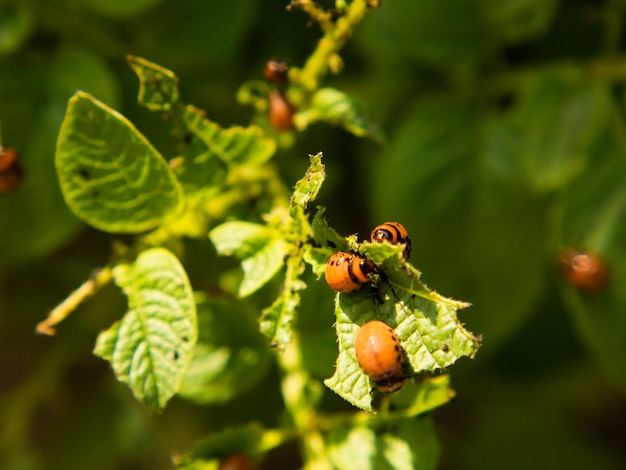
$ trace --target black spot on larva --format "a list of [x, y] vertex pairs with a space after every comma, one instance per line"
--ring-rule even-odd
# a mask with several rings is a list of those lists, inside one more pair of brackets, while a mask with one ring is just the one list
[[401, 349], [401, 346], [397, 344], [394, 347], [394, 348], [398, 353]]
[[402, 354], [398, 354], [396, 358], [396, 360], [398, 363], [402, 362], [403, 356]]
[[332, 248], [336, 248], [336, 244], [332, 241], [331, 240], [327, 240], [327, 246]]
[[85, 169], [82, 169], [78, 171], [78, 175], [84, 180], [86, 181], [90, 179], [90, 175], [89, 171]]

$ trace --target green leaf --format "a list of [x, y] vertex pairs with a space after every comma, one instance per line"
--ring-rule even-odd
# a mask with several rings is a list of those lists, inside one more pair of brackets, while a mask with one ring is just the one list
[[9, 54], [19, 49], [29, 37], [33, 29], [33, 15], [32, 10], [29, 6], [22, 4], [13, 4], [13, 5], [0, 7], [0, 54]]
[[532, 185], [541, 192], [563, 187], [582, 171], [588, 159], [592, 147], [607, 124], [610, 106], [610, 99], [606, 87], [601, 85], [573, 84], [564, 79], [544, 74], [527, 85], [518, 104], [511, 112], [508, 121], [517, 132], [518, 140], [517, 153]]
[[255, 423], [240, 427], [226, 429], [201, 440], [195, 444], [194, 448], [176, 459], [177, 468], [182, 470], [211, 469], [217, 470], [220, 461], [233, 454], [244, 454], [254, 458], [258, 457], [261, 453], [263, 444], [267, 439], [268, 433], [264, 432], [261, 426]]
[[353, 134], [359, 137], [369, 137], [379, 142], [383, 142], [384, 138], [380, 130], [365, 118], [365, 113], [361, 106], [355, 102], [352, 98], [343, 92], [333, 88], [323, 88], [316, 91], [312, 96], [310, 106], [304, 110], [299, 112], [294, 116], [294, 120], [296, 127], [303, 129], [316, 122], [325, 122], [340, 127]]
[[120, 264], [114, 268], [115, 279], [128, 298], [129, 309], [124, 318], [99, 335], [94, 353], [111, 363], [118, 380], [128, 384], [138, 400], [151, 410], [162, 410], [170, 398], [178, 391], [191, 359], [198, 332], [195, 305], [191, 288], [185, 272], [178, 259], [165, 249], [155, 248], [140, 254], [133, 265]]
[[[116, 103], [119, 96], [119, 88], [114, 74], [101, 57], [89, 50], [74, 46], [63, 45], [57, 49], [49, 68], [41, 69], [29, 61], [27, 65], [20, 61], [0, 66], [12, 70], [0, 78], [0, 99], [4, 116], [8, 118], [2, 124], [5, 137], [11, 136], [11, 141], [5, 139], [4, 144], [16, 148], [25, 171], [22, 185], [16, 191], [0, 196], [0, 227], [11, 227], [11, 230], [0, 230], [0, 265], [8, 266], [14, 262], [44, 255], [64, 243], [78, 231], [83, 225], [69, 209], [62, 195], [55, 169], [54, 149], [67, 104], [67, 98], [80, 86], [104, 97], [107, 102]], [[41, 89], [42, 83], [37, 79], [43, 72], [47, 77], [45, 89]], [[28, 81], [36, 81], [32, 85]]]
[[263, 377], [269, 365], [270, 354], [266, 338], [259, 333], [257, 320], [236, 303], [202, 297], [197, 298], [199, 337], [193, 353], [193, 358], [185, 376], [179, 393], [182, 397], [200, 403], [222, 403], [249, 390]]
[[309, 155], [310, 160], [310, 164], [304, 177], [296, 183], [291, 199], [290, 214], [293, 218], [299, 209], [302, 213], [307, 207], [308, 203], [316, 199], [326, 176], [324, 166], [321, 161], [323, 155], [321, 152], [315, 155]]
[[558, 6], [558, 0], [482, 0], [479, 3], [484, 11], [484, 16], [487, 29], [508, 43], [518, 43], [541, 35], [549, 28]]
[[155, 228], [167, 216], [179, 210], [182, 205], [182, 190], [161, 156], [128, 120], [116, 112], [86, 93], [78, 92], [70, 100], [57, 145], [56, 166], [64, 198], [72, 211], [80, 218], [94, 227], [109, 232], [136, 233]]
[[[374, 220], [397, 220], [406, 227], [413, 241], [412, 262], [428, 274], [428, 282], [440, 289], [472, 300], [472, 325], [489, 339], [481, 354], [495, 353], [533, 312], [546, 287], [545, 230], [545, 201], [528, 188], [521, 176], [523, 172], [517, 152], [519, 141], [517, 133], [497, 114], [491, 121], [484, 118], [486, 110], [472, 102], [436, 97], [417, 100], [412, 111], [407, 112], [406, 123], [397, 129], [389, 149], [370, 169], [372, 181], [369, 201], [373, 208]], [[502, 261], [518, 259], [522, 252], [524, 263]], [[511, 279], [515, 279], [515, 288], [511, 289]]]
[[138, 103], [153, 111], [159, 111], [170, 110], [173, 104], [178, 103], [179, 94], [178, 85], [178, 78], [173, 72], [158, 65], [136, 56], [128, 56], [128, 62], [139, 78], [140, 84]]
[[262, 225], [239, 221], [235, 221], [222, 224], [211, 231], [209, 236], [220, 255], [233, 255], [242, 260], [242, 266], [244, 275], [239, 290], [239, 296], [244, 297], [250, 295], [267, 283], [284, 265], [284, 259], [287, 252], [287, 245], [281, 235], [272, 229]]
[[[626, 384], [626, 358], [623, 353], [626, 342], [626, 319], [623, 313], [626, 309], [626, 294], [622, 287], [626, 282], [626, 247], [623, 242], [626, 238], [626, 190], [623, 179], [626, 169], [621, 141], [616, 141], [607, 136], [604, 144], [597, 149], [591, 167], [569, 186], [564, 194], [558, 243], [561, 248], [566, 247], [588, 251], [600, 257], [606, 263], [609, 273], [608, 285], [596, 294], [582, 293], [561, 278], [561, 293], [578, 334], [586, 346], [607, 372], [621, 384]], [[559, 247], [554, 246], [555, 257]]]
[[226, 163], [240, 165], [259, 165], [270, 159], [277, 149], [275, 140], [265, 136], [262, 130], [255, 126], [244, 127], [236, 126], [225, 129], [204, 117], [204, 112], [192, 106], [186, 106], [179, 119], [199, 138], [206, 144], [209, 152], [208, 156], [215, 155]]
[[335, 467], [339, 470], [347, 469], [380, 470], [387, 469], [392, 470], [433, 470], [437, 467], [440, 450], [431, 419], [401, 419], [381, 428], [361, 426], [351, 427], [337, 427], [330, 432], [327, 438], [329, 456]]
[[268, 337], [272, 346], [281, 348], [291, 341], [292, 333], [292, 323], [301, 300], [301, 295], [297, 292], [307, 287], [304, 282], [296, 280], [289, 283], [289, 288], [283, 289], [280, 295], [271, 306], [263, 310], [260, 321], [260, 331]]
[[372, 391], [375, 385], [358, 365], [354, 349], [354, 338], [361, 325], [371, 320], [378, 319], [390, 325], [396, 331], [406, 355], [408, 366], [405, 372], [409, 377], [424, 372], [433, 372], [441, 370], [451, 365], [462, 356], [473, 357], [480, 345], [480, 339], [464, 328], [456, 314], [457, 309], [465, 307], [469, 304], [448, 299], [430, 290], [419, 279], [421, 273], [401, 258], [401, 246], [364, 242], [362, 246], [362, 252], [377, 265], [381, 275], [375, 286], [368, 286], [352, 294], [337, 294], [335, 311], [339, 350], [335, 374], [324, 382], [327, 386], [352, 404], [367, 411], [373, 411]]

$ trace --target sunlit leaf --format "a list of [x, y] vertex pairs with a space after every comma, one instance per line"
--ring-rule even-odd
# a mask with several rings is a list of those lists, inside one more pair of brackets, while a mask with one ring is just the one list
[[122, 264], [115, 267], [114, 274], [116, 281], [127, 296], [129, 309], [123, 319], [99, 335], [94, 353], [110, 362], [118, 379], [128, 384], [138, 400], [151, 410], [160, 410], [179, 389], [191, 358], [198, 334], [195, 305], [191, 288], [185, 272], [178, 259], [165, 249], [155, 248], [141, 253], [133, 265]]
[[304, 211], [310, 201], [315, 200], [326, 177], [324, 167], [322, 163], [322, 152], [315, 155], [310, 155], [310, 165], [304, 177], [296, 183], [291, 199], [291, 204], [290, 213], [293, 217], [297, 210]]
[[167, 110], [171, 109], [172, 105], [178, 102], [179, 93], [178, 86], [178, 78], [173, 72], [158, 65], [136, 56], [128, 56], [128, 61], [131, 67], [139, 77], [140, 85], [138, 100], [140, 104], [151, 110]]
[[204, 112], [192, 106], [186, 106], [181, 117], [184, 124], [199, 138], [205, 143], [209, 151], [209, 155], [217, 155], [223, 162], [241, 165], [257, 165], [263, 163], [272, 157], [276, 149], [276, 143], [274, 139], [266, 137], [261, 129], [255, 126], [244, 127], [236, 126], [225, 129], [205, 117]]
[[330, 457], [335, 467], [340, 470], [358, 469], [369, 470], [389, 469], [402, 470], [433, 470], [437, 467], [440, 449], [433, 427], [432, 420], [428, 419], [417, 420], [413, 419], [401, 419], [386, 427], [376, 427], [356, 426], [351, 428], [338, 426], [330, 432], [327, 438]]
[[284, 258], [287, 253], [287, 245], [277, 232], [263, 225], [239, 221], [235, 221], [222, 224], [211, 231], [209, 235], [219, 254], [228, 256], [233, 255], [242, 260], [242, 266], [244, 275], [239, 290], [239, 295], [243, 297], [250, 295], [268, 282], [284, 265]]
[[182, 204], [182, 190], [161, 156], [127, 119], [86, 93], [79, 92], [70, 100], [57, 145], [56, 166], [63, 194], [70, 209], [80, 218], [91, 225], [104, 231], [126, 233], [136, 233], [154, 228], [167, 216], [179, 210]]
[[353, 405], [368, 411], [373, 411], [372, 391], [375, 385], [358, 365], [354, 349], [354, 338], [362, 324], [375, 319], [381, 320], [393, 327], [405, 352], [408, 365], [405, 373], [410, 377], [424, 372], [436, 372], [448, 367], [464, 356], [473, 357], [480, 345], [480, 339], [468, 331], [458, 319], [456, 312], [469, 304], [448, 299], [427, 288], [420, 280], [420, 273], [402, 259], [399, 251], [402, 247], [386, 244], [372, 244], [365, 242], [362, 246], [368, 257], [375, 262], [382, 274], [375, 285], [350, 294], [337, 294], [335, 311], [337, 333], [339, 341], [339, 353], [335, 374], [325, 381], [326, 385]]

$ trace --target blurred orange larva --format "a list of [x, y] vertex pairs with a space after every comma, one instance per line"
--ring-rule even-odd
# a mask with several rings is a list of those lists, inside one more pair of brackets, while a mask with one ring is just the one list
[[0, 193], [7, 193], [14, 190], [21, 184], [23, 177], [23, 169], [18, 157], [17, 151], [12, 148], [4, 148], [0, 146]]
[[569, 283], [581, 291], [590, 294], [597, 294], [603, 290], [608, 283], [609, 277], [609, 273], [608, 268], [604, 260], [597, 255], [589, 252], [579, 251], [570, 248], [566, 248], [560, 252], [559, 260], [565, 276]]
[[264, 67], [263, 72], [266, 79], [278, 85], [286, 84], [288, 80], [288, 72], [289, 66], [287, 62], [279, 60], [273, 59], [267, 62]]
[[255, 470], [257, 466], [256, 462], [251, 458], [244, 454], [233, 454], [221, 461], [218, 470]]
[[269, 95], [269, 117], [270, 123], [275, 130], [281, 132], [292, 130], [294, 126], [293, 120], [293, 116], [296, 110], [288, 101], [283, 92], [278, 90], [272, 90]]

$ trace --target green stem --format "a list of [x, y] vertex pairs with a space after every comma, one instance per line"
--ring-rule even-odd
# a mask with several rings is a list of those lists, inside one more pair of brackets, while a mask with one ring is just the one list
[[333, 468], [326, 454], [326, 450], [323, 438], [316, 425], [318, 414], [314, 406], [321, 392], [319, 383], [315, 382], [306, 372], [303, 365], [298, 338], [294, 333], [292, 341], [279, 357], [279, 363], [283, 371], [283, 377], [281, 385], [285, 406], [291, 417], [295, 426], [300, 433], [300, 442], [306, 469], [311, 470], [329, 470]]
[[74, 311], [81, 304], [107, 284], [112, 280], [113, 275], [110, 267], [107, 266], [95, 271], [92, 276], [49, 313], [48, 317], [37, 325], [36, 330], [39, 334], [54, 335], [56, 330], [53, 327], [62, 321]]
[[319, 84], [328, 72], [330, 65], [340, 63], [337, 55], [351, 35], [355, 26], [362, 20], [367, 10], [368, 5], [366, 0], [354, 0], [349, 6], [344, 15], [337, 19], [336, 23], [324, 26], [324, 34], [318, 43], [317, 48], [311, 55], [302, 69], [299, 74], [295, 74], [296, 81], [309, 92], [315, 91], [319, 86]]

